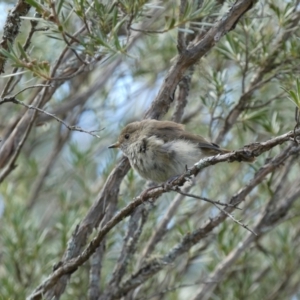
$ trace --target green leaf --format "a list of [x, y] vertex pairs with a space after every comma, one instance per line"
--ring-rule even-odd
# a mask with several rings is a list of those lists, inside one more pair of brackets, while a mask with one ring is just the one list
[[174, 24], [175, 26], [176, 20], [175, 18], [171, 18], [171, 19], [167, 28], [170, 30], [171, 29], [175, 27]]
[[26, 3], [30, 4], [31, 6], [37, 8], [35, 9], [40, 10], [41, 6], [40, 3], [36, 2], [38, 1], [32, 0], [26, 0]]
[[28, 63], [29, 60], [28, 57], [21, 44], [18, 42], [17, 45], [20, 52], [21, 58], [25, 59]]
[[296, 92], [293, 90], [287, 90], [286, 88], [282, 87], [281, 88], [289, 95], [288, 99], [295, 104], [298, 109], [300, 109], [300, 82], [298, 78], [297, 77], [296, 84]]
[[65, 0], [61, 0], [58, 2], [57, 13], [58, 14], [60, 14], [60, 12], [63, 6]]
[[114, 37], [114, 42], [115, 46], [118, 51], [122, 51], [122, 47], [119, 40], [118, 36], [115, 32]]

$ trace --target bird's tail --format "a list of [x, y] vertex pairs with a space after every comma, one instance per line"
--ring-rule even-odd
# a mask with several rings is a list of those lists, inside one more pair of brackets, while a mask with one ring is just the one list
[[[239, 151], [235, 152], [237, 156], [238, 159], [237, 160], [241, 162], [241, 161], [248, 162], [250, 163], [255, 161], [256, 159], [255, 157], [249, 156], [243, 151]], [[233, 151], [226, 149], [222, 148], [219, 148], [221, 154], [224, 154], [233, 152]]]
[[[249, 156], [243, 151], [240, 151], [236, 152], [238, 158], [238, 162], [239, 161], [249, 162], [250, 163], [255, 161], [256, 159], [255, 157]], [[212, 143], [215, 147], [216, 145], [216, 149], [220, 154], [224, 154], [234, 152], [232, 151], [224, 148], [220, 148], [217, 144]]]

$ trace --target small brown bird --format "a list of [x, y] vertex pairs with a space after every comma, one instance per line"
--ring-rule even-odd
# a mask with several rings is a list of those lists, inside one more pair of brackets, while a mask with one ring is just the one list
[[126, 157], [127, 156], [133, 169], [135, 169], [143, 178], [157, 182], [163, 182], [174, 176], [182, 174], [185, 170], [186, 166], [190, 167], [202, 158], [206, 156], [228, 153], [232, 151], [220, 148], [217, 144], [211, 143], [201, 136], [190, 133], [184, 130], [184, 125], [170, 121], [144, 120], [143, 121], [130, 123], [122, 130], [117, 142], [108, 148], [120, 148]]

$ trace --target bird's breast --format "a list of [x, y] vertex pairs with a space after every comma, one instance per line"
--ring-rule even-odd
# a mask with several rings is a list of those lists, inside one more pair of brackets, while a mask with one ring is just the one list
[[144, 178], [159, 182], [163, 182], [174, 176], [181, 174], [185, 171], [186, 166], [190, 167], [203, 156], [197, 144], [182, 140], [175, 140], [166, 142], [154, 136], [142, 139], [130, 145], [128, 149], [128, 157], [133, 168]]

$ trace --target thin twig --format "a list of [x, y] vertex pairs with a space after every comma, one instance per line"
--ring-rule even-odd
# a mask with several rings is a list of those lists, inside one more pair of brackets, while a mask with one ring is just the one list
[[11, 102], [11, 99], [14, 98], [26, 90], [34, 88], [43, 87], [51, 87], [51, 85], [43, 84], [38, 84], [30, 86], [29, 86], [21, 90], [14, 95], [13, 96], [9, 96], [2, 98], [4, 99], [0, 101], [0, 105], [6, 102]]
[[296, 107], [295, 110], [295, 118], [296, 124], [294, 128], [294, 142], [297, 144], [299, 144], [296, 137], [296, 130], [299, 126], [300, 122], [300, 112], [298, 107]]
[[0, 177], [0, 183], [4, 182], [3, 181], [7, 176], [15, 167], [15, 163], [22, 148], [28, 136], [32, 126], [35, 120], [35, 113], [33, 113], [25, 131], [22, 138], [18, 144], [9, 162], [3, 171], [1, 172]]
[[[103, 130], [104, 129], [98, 130], [88, 131], [83, 129], [80, 127], [73, 125], [74, 126], [69, 125], [61, 119], [50, 113], [44, 110], [39, 108], [25, 103], [16, 99], [15, 96], [11, 96], [13, 97], [7, 97], [0, 101], [0, 105], [6, 102], [10, 102], [21, 105], [29, 109], [35, 110], [42, 113], [47, 115], [53, 118], [64, 125], [64, 126], [70, 130], [75, 131], [86, 133], [98, 138], [100, 138], [101, 137], [93, 132], [98, 132]], [[23, 89], [21, 92], [29, 88], [33, 88], [31, 87], [30, 87]], [[19, 91], [16, 95], [20, 93]], [[50, 85], [46, 85], [47, 87]], [[32, 86], [35, 87], [37, 86]]]
[[[53, 68], [51, 72], [51, 76], [53, 79], [58, 68], [62, 62], [64, 57], [66, 54], [68, 50], [70, 50], [69, 46], [66, 46], [61, 53]], [[80, 33], [84, 32], [85, 27], [83, 26], [72, 36], [74, 37], [78, 36]], [[72, 44], [73, 43], [73, 39], [70, 43]]]
[[139, 29], [131, 27], [130, 28], [131, 30], [144, 33], [149, 34], [160, 34], [168, 32], [171, 29], [159, 30], [151, 30]]
[[[64, 31], [61, 31], [61, 34], [65, 42], [68, 46], [69, 48], [74, 54], [77, 58], [78, 60], [82, 62], [82, 64], [86, 65], [87, 64], [79, 55], [76, 51], [71, 45], [68, 40]], [[58, 27], [62, 27], [60, 23], [59, 18], [58, 18], [55, 6], [55, 1], [50, 1], [50, 4], [54, 18], [53, 16], [53, 20], [54, 19], [56, 24]], [[72, 36], [72, 41], [74, 41], [74, 39]]]
[[233, 217], [233, 215], [228, 212], [224, 209], [223, 209], [217, 205], [218, 204], [213, 203], [215, 207], [225, 214], [230, 218], [236, 223], [252, 233], [257, 236], [257, 233], [256, 233], [252, 230], [246, 225], [242, 223], [238, 220]]
[[214, 205], [220, 205], [226, 207], [230, 207], [241, 210], [242, 209], [233, 204], [220, 202], [221, 201], [216, 201], [203, 197], [188, 193], [185, 193], [181, 191], [179, 187], [174, 187], [173, 190], [182, 195], [196, 199], [197, 199], [210, 203]]

